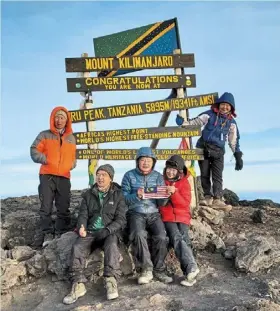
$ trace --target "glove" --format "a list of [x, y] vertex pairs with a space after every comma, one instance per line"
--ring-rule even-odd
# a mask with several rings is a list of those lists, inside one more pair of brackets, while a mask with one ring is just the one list
[[242, 170], [243, 166], [243, 162], [242, 157], [243, 153], [240, 151], [236, 152], [235, 151], [234, 156], [236, 161], [235, 170], [240, 171], [238, 170]]
[[179, 127], [180, 126], [184, 123], [184, 118], [182, 117], [178, 114], [177, 115], [176, 119], [176, 123]]
[[94, 236], [96, 240], [103, 240], [108, 236], [110, 235], [110, 232], [108, 228], [104, 228], [99, 230], [98, 230], [95, 235], [96, 236]]

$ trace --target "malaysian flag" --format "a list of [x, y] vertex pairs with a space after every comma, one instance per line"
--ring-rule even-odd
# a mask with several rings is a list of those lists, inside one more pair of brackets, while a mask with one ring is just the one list
[[155, 187], [144, 187], [144, 190], [143, 199], [156, 199], [167, 198], [170, 196], [167, 192], [167, 186], [157, 186]]

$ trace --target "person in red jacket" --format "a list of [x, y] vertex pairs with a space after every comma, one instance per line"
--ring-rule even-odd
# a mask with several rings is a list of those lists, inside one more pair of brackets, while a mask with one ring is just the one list
[[160, 207], [161, 218], [162, 217], [170, 243], [174, 249], [176, 256], [180, 262], [181, 268], [184, 274], [185, 278], [181, 281], [181, 285], [186, 286], [191, 286], [196, 283], [196, 279], [195, 279], [199, 272], [199, 270], [192, 251], [188, 230], [191, 218], [190, 208], [191, 196], [191, 189], [187, 177], [187, 170], [183, 158], [178, 155], [173, 155], [166, 161], [166, 165], [163, 173], [167, 190], [170, 195], [169, 201], [166, 206]]

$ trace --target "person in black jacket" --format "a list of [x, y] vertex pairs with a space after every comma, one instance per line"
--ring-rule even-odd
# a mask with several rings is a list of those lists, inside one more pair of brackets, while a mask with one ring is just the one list
[[73, 283], [71, 292], [62, 300], [66, 304], [72, 304], [79, 298], [85, 295], [86, 289], [84, 284], [87, 280], [83, 274], [87, 257], [90, 255], [93, 247], [103, 247], [104, 251], [104, 281], [108, 300], [114, 299], [118, 297], [117, 280], [121, 273], [120, 268], [120, 255], [118, 247], [118, 242], [122, 231], [126, 225], [126, 213], [127, 209], [121, 188], [117, 183], [113, 182], [114, 170], [111, 165], [105, 164], [98, 168], [96, 174], [96, 183], [84, 194], [79, 213], [77, 224], [77, 229], [79, 236], [72, 249], [72, 261], [70, 267], [70, 276]]

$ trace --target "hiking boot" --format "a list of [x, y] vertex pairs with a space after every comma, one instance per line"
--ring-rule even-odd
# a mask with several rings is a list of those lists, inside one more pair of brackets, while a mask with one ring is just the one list
[[138, 284], [147, 284], [153, 279], [153, 275], [152, 271], [147, 270], [143, 270], [145, 271], [141, 272], [140, 276], [138, 278]]
[[172, 277], [170, 277], [164, 272], [162, 272], [154, 271], [154, 276], [161, 282], [167, 284], [173, 282], [173, 281]]
[[211, 206], [213, 201], [213, 198], [211, 196], [207, 195], [206, 195], [204, 199], [200, 200], [199, 205], [204, 206]]
[[84, 283], [80, 283], [74, 282], [76, 283], [73, 283], [71, 291], [68, 295], [64, 297], [63, 302], [63, 303], [68, 305], [71, 304], [72, 304], [77, 301], [77, 299], [85, 295], [86, 293], [86, 289]]
[[232, 207], [231, 205], [227, 205], [225, 202], [218, 198], [216, 199], [214, 199], [211, 207], [218, 210], [222, 210], [226, 212], [227, 212], [231, 211]]
[[107, 296], [107, 300], [111, 300], [117, 298], [119, 296], [118, 293], [117, 282], [115, 278], [116, 277], [105, 277], [104, 280]]
[[191, 270], [191, 272], [187, 274], [187, 280], [190, 282], [194, 281], [196, 277], [199, 273], [200, 272], [199, 268], [196, 267], [195, 269]]
[[42, 246], [43, 248], [50, 244], [50, 242], [54, 239], [54, 235], [52, 233], [48, 233], [44, 235], [44, 240]]
[[179, 283], [184, 286], [189, 287], [193, 286], [196, 282], [195, 278], [193, 281], [190, 281], [186, 278], [184, 279]]

